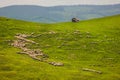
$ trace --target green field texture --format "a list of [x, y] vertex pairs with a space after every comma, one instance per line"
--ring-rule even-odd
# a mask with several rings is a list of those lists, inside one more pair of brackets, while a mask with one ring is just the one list
[[[0, 18], [0, 80], [120, 80], [120, 15], [116, 15], [114, 16], [106, 17], [102, 18], [89, 20], [81, 21], [77, 23], [68, 22], [51, 24], [29, 22], [1, 17]], [[64, 66], [55, 66], [42, 62], [35, 60], [34, 60], [27, 55], [23, 54], [17, 54], [17, 52], [21, 50], [10, 45], [11, 41], [7, 41], [16, 39], [14, 37], [17, 33], [28, 34], [34, 33], [35, 37], [33, 37], [28, 38], [40, 44], [30, 44], [26, 45], [31, 49], [40, 49], [44, 52], [43, 53], [48, 55], [50, 61], [56, 61], [64, 63]], [[84, 71], [83, 68], [93, 69], [99, 71], [103, 72], [100, 74], [93, 72], [88, 71]], [[48, 34], [51, 32], [56, 32], [52, 34]]]

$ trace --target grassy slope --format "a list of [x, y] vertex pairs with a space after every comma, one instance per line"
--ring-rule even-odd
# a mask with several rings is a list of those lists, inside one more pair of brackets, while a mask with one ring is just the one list
[[[120, 75], [120, 69], [119, 71], [120, 65], [120, 36], [119, 38], [120, 32], [120, 14], [115, 16], [98, 19], [95, 19], [86, 21], [82, 21], [78, 23], [73, 23], [69, 22], [65, 23], [49, 24], [43, 24], [27, 22], [0, 17], [0, 79], [3, 80], [119, 80], [120, 78], [119, 73]], [[42, 35], [36, 38], [30, 38], [39, 43], [39, 45], [27, 45], [31, 48], [39, 48], [43, 50], [43, 52], [49, 55], [49, 60], [54, 61], [59, 61], [64, 63], [65, 65], [62, 67], [57, 67], [41, 62], [31, 59], [30, 57], [26, 55], [16, 54], [16, 52], [21, 51], [18, 49], [8, 45], [9, 43], [5, 41], [8, 40], [13, 40], [16, 33], [24, 33], [29, 34], [33, 32], [37, 35], [40, 34]], [[103, 72], [103, 74], [99, 74], [92, 72], [83, 71], [82, 68], [88, 68], [97, 70]], [[58, 32], [55, 34], [44, 34], [50, 32], [48, 31], [53, 31]], [[80, 31], [80, 34], [75, 34], [76, 29]]]

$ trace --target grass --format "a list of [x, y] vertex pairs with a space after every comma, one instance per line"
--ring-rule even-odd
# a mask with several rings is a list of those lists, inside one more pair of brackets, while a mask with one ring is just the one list
[[[75, 23], [68, 22], [62, 23], [50, 24], [38, 23], [28, 22], [0, 17], [0, 80], [120, 80], [120, 49], [120, 36], [119, 38], [120, 32], [120, 15], [116, 15], [116, 16], [107, 17], [103, 18], [90, 20], [82, 21]], [[29, 38], [40, 44], [28, 44], [27, 46], [32, 49], [37, 49], [35, 48], [41, 49], [44, 53], [48, 55], [50, 61], [56, 61], [63, 62], [65, 66], [59, 67], [50, 65], [46, 63], [34, 60], [28, 56], [23, 54], [17, 54], [17, 52], [21, 50], [8, 45], [11, 43], [5, 40], [12, 40], [16, 39], [13, 37], [18, 33], [22, 33], [27, 34], [34, 33], [34, 36], [38, 36], [36, 37], [31, 37]], [[94, 73], [96, 72], [83, 71], [82, 68], [87, 68], [102, 71], [102, 74]], [[51, 32], [55, 32], [56, 33], [51, 33]]]

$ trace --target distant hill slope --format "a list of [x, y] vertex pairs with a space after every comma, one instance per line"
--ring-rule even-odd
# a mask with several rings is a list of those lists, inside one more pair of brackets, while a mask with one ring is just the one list
[[90, 19], [95, 18], [103, 17], [105, 16], [109, 16], [117, 14], [120, 14], [120, 4], [116, 4], [118, 5], [84, 5], [68, 6], [62, 6], [48, 7], [36, 6], [28, 5], [12, 6], [11, 6], [0, 8], [0, 16], [4, 16], [12, 18], [25, 20], [30, 21], [50, 23], [53, 22], [61, 22], [70, 21], [72, 17], [77, 17], [82, 20]]
[[[81, 21], [77, 23], [68, 22], [52, 24], [45, 24], [41, 23], [29, 22], [18, 20], [1, 17], [0, 18], [0, 79], [3, 80], [120, 80], [120, 44], [120, 15], [116, 15], [114, 16], [106, 17], [104, 18]], [[40, 49], [42, 53], [46, 54], [47, 58], [45, 57], [38, 56], [38, 58], [46, 60], [46, 62], [49, 61], [61, 62], [65, 65], [63, 66], [54, 66], [47, 63], [43, 62], [33, 59], [27, 55], [25, 54], [17, 54], [21, 52], [21, 48], [17, 48], [11, 45], [17, 38], [15, 37], [16, 33], [18, 37], [18, 33], [30, 35], [32, 32], [32, 36], [26, 37], [23, 35], [26, 38], [35, 42], [37, 43], [32, 43], [28, 42], [27, 41], [26, 45], [20, 45], [25, 47], [26, 49], [26, 47], [32, 50]], [[22, 39], [18, 40], [22, 42]], [[25, 42], [24, 40], [23, 43]]]

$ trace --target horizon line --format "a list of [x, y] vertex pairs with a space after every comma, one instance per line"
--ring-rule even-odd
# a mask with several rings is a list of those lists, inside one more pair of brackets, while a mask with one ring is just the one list
[[34, 5], [29, 4], [31, 5], [27, 4], [12, 5], [2, 6], [0, 8], [8, 7], [13, 6], [34, 6], [47, 7], [52, 7], [65, 6], [107, 6], [120, 5], [120, 3], [116, 3], [118, 4], [76, 4], [64, 5], [57, 5], [49, 6], [37, 5], [32, 4]]

